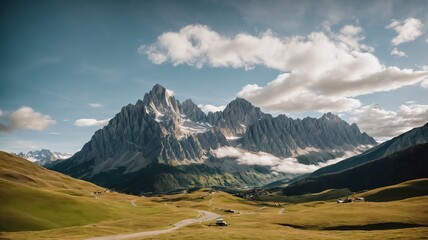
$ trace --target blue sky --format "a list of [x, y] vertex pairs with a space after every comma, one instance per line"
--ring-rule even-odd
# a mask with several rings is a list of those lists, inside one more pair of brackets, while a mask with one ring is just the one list
[[180, 101], [190, 98], [198, 104], [223, 106], [239, 95], [246, 98], [266, 111], [274, 114], [283, 113], [293, 117], [320, 116], [322, 112], [333, 111], [349, 122], [356, 122], [361, 128], [381, 141], [428, 121], [428, 81], [423, 81], [428, 75], [428, 1], [214, 1], [188, 1], [2, 1], [0, 23], [0, 124], [0, 149], [15, 152], [43, 148], [72, 153], [80, 149], [101, 126], [124, 106], [141, 99], [157, 82], [172, 90]]

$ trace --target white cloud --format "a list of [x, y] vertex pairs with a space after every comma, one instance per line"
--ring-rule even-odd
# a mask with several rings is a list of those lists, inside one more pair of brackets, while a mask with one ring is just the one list
[[213, 154], [218, 158], [234, 158], [238, 164], [249, 165], [270, 166], [273, 174], [276, 172], [290, 173], [297, 174], [310, 173], [322, 167], [329, 165], [334, 164], [344, 159], [353, 156], [359, 152], [347, 152], [343, 157], [329, 160], [329, 161], [315, 165], [307, 165], [299, 163], [296, 158], [279, 158], [268, 153], [262, 152], [250, 152], [239, 148], [229, 147], [222, 147], [217, 149], [213, 150]]
[[167, 94], [170, 96], [174, 96], [174, 91], [169, 89], [166, 89]]
[[396, 46], [402, 43], [409, 42], [414, 40], [422, 34], [422, 31], [423, 25], [421, 21], [417, 19], [413, 18], [407, 18], [406, 20], [402, 21], [396, 20], [392, 20], [390, 24], [385, 27], [388, 29], [392, 29], [396, 31], [397, 34], [398, 35], [391, 40], [392, 45]]
[[80, 127], [86, 127], [97, 126], [99, 127], [107, 125], [110, 119], [96, 120], [98, 119], [79, 119], [75, 121], [74, 125]]
[[358, 125], [361, 130], [366, 132], [370, 135], [381, 141], [397, 136], [416, 127], [419, 127], [428, 122], [428, 105], [422, 105], [415, 102], [408, 102], [399, 107], [398, 111], [392, 111], [383, 109], [378, 105], [370, 105], [364, 106], [352, 112], [350, 120]]
[[391, 55], [398, 57], [407, 57], [407, 54], [405, 52], [401, 51], [396, 48], [395, 48], [391, 51]]
[[209, 104], [203, 105], [205, 104], [199, 104], [198, 106], [202, 111], [206, 113], [211, 112], [223, 111], [226, 106], [220, 105], [222, 106], [216, 106]]
[[98, 108], [105, 107], [101, 104], [97, 103], [89, 103], [88, 105], [91, 107], [96, 108]]
[[34, 130], [41, 131], [46, 129], [57, 122], [50, 117], [51, 116], [46, 115], [36, 112], [30, 107], [23, 106], [14, 112], [9, 115], [2, 113], [1, 116], [6, 118], [7, 123], [0, 123], [0, 131], [10, 131], [24, 129]]
[[265, 86], [250, 84], [244, 87], [237, 95], [246, 99], [268, 111], [279, 112], [330, 111], [346, 111], [360, 107], [362, 103], [353, 97], [365, 94], [396, 89], [408, 85], [418, 83], [428, 76], [428, 71], [414, 71], [410, 69], [400, 69], [396, 67], [387, 67], [381, 64], [376, 56], [371, 53], [373, 49], [361, 43], [364, 38], [361, 27], [349, 25], [344, 26], [338, 34], [318, 32], [314, 32], [305, 37], [298, 36], [281, 38], [269, 30], [257, 36], [241, 33], [231, 37], [223, 36], [206, 26], [198, 25], [189, 25], [176, 32], [166, 32], [159, 36], [157, 42], [149, 46], [140, 46], [139, 52], [147, 55], [154, 63], [159, 64], [169, 61], [175, 65], [184, 64], [199, 67], [206, 65], [213, 67], [226, 67], [250, 69], [257, 65], [262, 65], [285, 72]]

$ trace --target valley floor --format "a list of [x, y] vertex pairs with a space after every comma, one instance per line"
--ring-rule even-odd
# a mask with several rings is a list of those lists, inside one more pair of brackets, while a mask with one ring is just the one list
[[[334, 200], [326, 201], [315, 201], [299, 203], [281, 203], [266, 201], [261, 202], [244, 200], [223, 192], [218, 192], [211, 194], [205, 190], [199, 190], [189, 194], [183, 194], [160, 197], [135, 197], [114, 193], [102, 193], [91, 201], [114, 203], [120, 205], [123, 211], [129, 211], [129, 215], [123, 213], [120, 217], [81, 226], [67, 227], [38, 231], [0, 232], [0, 239], [86, 239], [90, 238], [148, 231], [174, 229], [173, 224], [185, 219], [200, 217], [200, 212], [194, 210], [210, 211], [222, 216], [229, 226], [225, 227], [214, 226], [214, 217], [207, 221], [196, 221], [195, 223], [154, 236], [138, 236], [134, 235], [132, 239], [279, 239], [428, 239], [428, 195], [386, 202], [363, 202], [344, 204], [337, 204]], [[234, 213], [224, 212], [233, 208]]]

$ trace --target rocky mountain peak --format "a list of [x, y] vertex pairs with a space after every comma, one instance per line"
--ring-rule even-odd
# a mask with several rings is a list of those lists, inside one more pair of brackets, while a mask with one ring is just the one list
[[229, 109], [234, 109], [238, 108], [247, 109], [255, 108], [253, 104], [252, 104], [248, 101], [245, 99], [237, 97], [237, 98], [232, 101], [226, 106], [225, 111]]
[[324, 114], [323, 115], [321, 118], [322, 119], [334, 122], [339, 122], [343, 121], [339, 116], [334, 114], [330, 112]]
[[219, 116], [216, 126], [222, 129], [223, 135], [230, 137], [235, 137], [242, 134], [246, 131], [247, 127], [265, 117], [266, 115], [259, 109], [261, 108], [256, 107], [246, 100], [242, 98], [237, 98], [229, 103], [224, 110]]
[[[158, 121], [161, 121], [161, 119], [170, 119], [179, 116], [181, 111], [179, 101], [173, 96], [171, 91], [158, 84], [156, 84], [149, 93], [146, 93], [143, 100], [141, 104], [145, 107], [148, 112], [155, 115]], [[137, 101], [137, 105], [139, 104]]]
[[182, 104], [182, 109], [183, 113], [187, 116], [187, 118], [193, 121], [199, 122], [203, 122], [206, 121], [206, 114], [190, 99], [186, 99]]

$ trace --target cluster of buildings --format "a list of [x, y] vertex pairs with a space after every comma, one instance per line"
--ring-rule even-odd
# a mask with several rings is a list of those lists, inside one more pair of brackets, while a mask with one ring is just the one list
[[365, 202], [365, 199], [362, 197], [357, 198], [349, 197], [345, 197], [347, 198], [342, 198], [337, 200], [337, 203], [345, 203], [360, 202]]
[[247, 192], [237, 193], [235, 195], [242, 198], [249, 200], [253, 200], [253, 199], [264, 195], [268, 195], [271, 193], [267, 190], [262, 188], [257, 188]]

